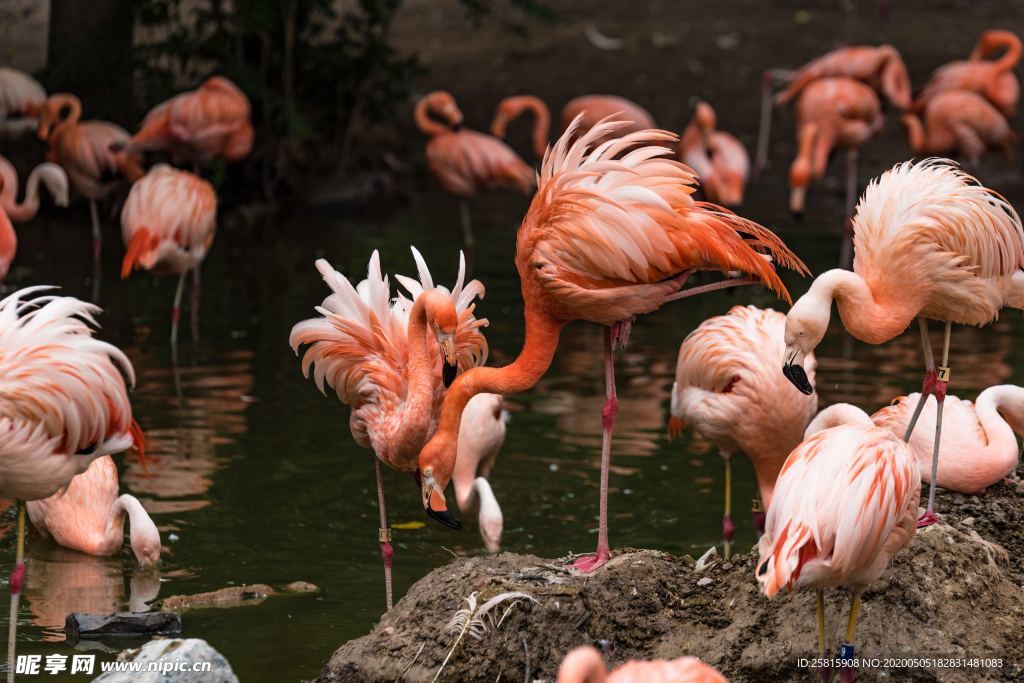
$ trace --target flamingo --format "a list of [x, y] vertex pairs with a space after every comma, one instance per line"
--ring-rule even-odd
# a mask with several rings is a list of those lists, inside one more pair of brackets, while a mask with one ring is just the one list
[[[816, 591], [819, 653], [823, 659], [826, 651], [823, 590], [830, 587], [848, 586], [852, 593], [846, 640], [839, 654], [844, 659], [852, 659], [857, 615], [864, 589], [883, 574], [895, 554], [909, 543], [915, 532], [915, 521], [920, 495], [920, 474], [916, 458], [903, 440], [884, 429], [875, 426], [867, 415], [850, 405], [831, 406], [816, 417], [807, 428], [806, 439], [789, 455], [777, 480], [773, 502], [768, 510], [765, 532], [758, 543], [759, 558], [756, 576], [761, 589], [769, 599], [783, 589], [809, 588]], [[842, 680], [853, 680], [847, 667]], [[821, 679], [830, 678], [826, 670]]]
[[[483, 189], [502, 187], [513, 188], [527, 195], [534, 186], [534, 172], [507, 144], [492, 136], [462, 128], [463, 116], [451, 94], [443, 91], [434, 91], [417, 101], [414, 113], [415, 121], [420, 131], [429, 137], [426, 148], [427, 165], [442, 187], [459, 198], [465, 244], [469, 252], [473, 249], [474, 241], [467, 201]], [[445, 120], [445, 125], [431, 118], [431, 113]]]
[[715, 669], [695, 657], [682, 657], [672, 660], [656, 660], [648, 661], [632, 660], [618, 667], [609, 675], [600, 653], [593, 647], [586, 646], [577, 648], [566, 655], [562, 662], [555, 683], [631, 683], [728, 683], [726, 679]]
[[96, 556], [112, 555], [119, 552], [124, 542], [124, 522], [126, 513], [130, 520], [130, 544], [140, 567], [154, 566], [159, 560], [161, 549], [159, 532], [143, 506], [135, 497], [129, 494], [118, 495], [118, 472], [112, 457], [107, 455], [93, 461], [85, 472], [75, 477], [65, 490], [47, 498], [26, 503], [28, 517], [34, 527], [44, 536], [51, 536], [61, 546]]
[[[712, 204], [692, 200], [696, 176], [663, 145], [678, 141], [672, 133], [657, 130], [634, 133], [594, 146], [597, 141], [613, 136], [622, 123], [607, 120], [573, 141], [576, 125], [571, 125], [545, 157], [539, 177], [539, 187], [517, 236], [516, 263], [524, 299], [525, 341], [519, 357], [506, 367], [473, 369], [457, 379], [445, 397], [439, 430], [419, 455], [423, 503], [429, 514], [447, 513], [444, 491], [453, 473], [461, 414], [468, 400], [477, 393], [511, 394], [528, 390], [538, 382], [552, 362], [562, 327], [571, 320], [586, 320], [604, 325], [605, 404], [602, 410], [603, 435], [601, 465], [600, 516], [597, 553], [579, 559], [573, 566], [582, 571], [592, 571], [611, 557], [607, 535], [607, 486], [612, 430], [617, 409], [613, 351], [626, 342], [632, 319], [676, 299], [737, 284], [762, 283], [783, 297], [789, 297], [769, 258], [782, 266], [805, 272], [804, 266], [772, 231]], [[753, 277], [682, 290], [687, 278], [697, 270], [739, 271]]]
[[561, 122], [563, 130], [567, 130], [578, 117], [579, 121], [575, 128], [576, 135], [581, 136], [606, 119], [613, 118], [622, 122], [622, 126], [603, 140], [595, 140], [595, 145], [623, 135], [656, 128], [653, 117], [648, 111], [636, 103], [622, 97], [611, 95], [585, 95], [573, 99], [566, 104], [561, 111]]
[[977, 166], [983, 154], [989, 149], [1000, 149], [1012, 161], [1012, 144], [1016, 138], [1004, 116], [980, 94], [966, 90], [948, 90], [936, 94], [927, 101], [924, 110], [924, 125], [918, 116], [912, 113], [904, 114], [901, 119], [907, 132], [910, 148], [918, 155], [942, 154], [959, 151], [971, 166]]
[[[17, 245], [17, 238], [13, 226], [1, 202], [0, 204], [0, 282], [5, 278], [16, 253]], [[4, 190], [5, 184], [4, 177], [0, 174], [0, 191]]]
[[93, 298], [98, 298], [99, 290], [102, 232], [96, 202], [109, 195], [117, 186], [122, 177], [133, 183], [144, 174], [136, 154], [112, 151], [110, 146], [126, 141], [129, 137], [127, 131], [107, 121], [81, 121], [81, 104], [77, 97], [63, 93], [50, 95], [41, 106], [38, 115], [38, 137], [49, 142], [48, 160], [59, 164], [66, 172], [74, 190], [89, 200], [93, 240], [94, 281]]
[[[1018, 213], [1002, 198], [948, 160], [932, 159], [917, 163], [898, 164], [868, 185], [853, 220], [855, 227], [853, 272], [837, 269], [820, 274], [787, 314], [785, 374], [804, 392], [813, 390], [800, 365], [805, 355], [819, 344], [828, 327], [832, 300], [836, 302], [844, 326], [851, 335], [867, 343], [880, 344], [895, 338], [918, 317], [926, 368], [920, 400], [903, 439], [909, 441], [926, 397], [934, 394], [937, 404], [933, 457], [927, 510], [919, 522], [924, 525], [935, 523], [934, 496], [942, 422], [942, 406], [950, 376], [949, 345], [952, 324], [988, 325], [1003, 307], [1024, 308], [1024, 233]], [[936, 369], [927, 328], [928, 318], [944, 321], [945, 335], [941, 365]]]
[[[940, 450], [936, 486], [970, 495], [984, 493], [985, 489], [1001, 481], [1015, 470], [1019, 460], [1019, 449], [1015, 433], [1024, 435], [1024, 388], [1011, 385], [1000, 385], [987, 388], [979, 394], [975, 404], [948, 394], [944, 402], [943, 420], [948, 429]], [[934, 449], [932, 433], [936, 419], [936, 402], [931, 399], [926, 402], [919, 419], [923, 429], [916, 430], [909, 442], [921, 468], [923, 481], [931, 483], [928, 465]], [[920, 394], [915, 393], [894, 399], [893, 403], [872, 415], [873, 423], [901, 436], [910, 422], [914, 408], [920, 399]]]
[[127, 150], [137, 153], [156, 150], [169, 150], [174, 158], [190, 162], [194, 169], [213, 158], [222, 158], [228, 161], [238, 161], [247, 157], [253, 148], [253, 129], [250, 117], [250, 103], [244, 93], [229, 79], [215, 75], [203, 82], [196, 90], [182, 93], [158, 105], [147, 114], [138, 131], [127, 144]]
[[504, 410], [502, 396], [494, 394], [478, 394], [469, 401], [464, 412], [458, 438], [458, 454], [452, 478], [459, 510], [466, 513], [472, 510], [475, 503], [478, 508], [478, 517], [481, 536], [489, 553], [499, 552], [503, 528], [503, 514], [488, 479], [498, 453], [505, 441], [508, 412]]
[[525, 112], [529, 112], [533, 115], [532, 142], [533, 150], [538, 159], [542, 159], [549, 143], [550, 121], [550, 113], [548, 107], [540, 98], [530, 95], [519, 95], [505, 98], [499, 104], [490, 127], [491, 135], [501, 140], [505, 138], [508, 126]]
[[[728, 561], [734, 528], [731, 516], [731, 455], [738, 450], [747, 453], [753, 463], [763, 507], [755, 506], [755, 516], [770, 505], [776, 478], [787, 456], [802, 439], [805, 428], [817, 411], [817, 395], [800, 392], [779, 374], [778, 367], [785, 361], [783, 342], [786, 316], [776, 311], [749, 306], [734, 306], [727, 314], [708, 319], [687, 336], [680, 346], [671, 402], [669, 429], [670, 436], [678, 436], [687, 424], [717, 446], [725, 463], [725, 510], [722, 521], [725, 544], [724, 558]], [[816, 360], [810, 355], [804, 360], [809, 376], [813, 376]], [[763, 531], [762, 518], [757, 525]]]
[[[341, 401], [351, 407], [350, 428], [355, 442], [374, 451], [380, 523], [378, 538], [385, 569], [386, 599], [388, 610], [392, 605], [391, 567], [393, 554], [381, 478], [381, 462], [398, 471], [416, 473], [416, 456], [436, 427], [442, 394], [458, 372], [484, 363], [488, 346], [480, 330], [488, 321], [474, 317], [474, 298], [483, 297], [485, 287], [476, 279], [465, 284], [465, 260], [460, 253], [459, 275], [451, 290], [433, 284], [432, 276], [419, 252], [413, 249], [419, 280], [396, 276], [411, 296], [392, 299], [388, 278], [381, 273], [379, 254], [375, 250], [369, 262], [367, 278], [354, 287], [322, 258], [315, 265], [332, 291], [317, 310], [322, 316], [300, 322], [293, 327], [288, 342], [298, 355], [301, 345], [307, 345], [301, 367], [305, 377], [312, 375], [322, 393], [326, 384], [334, 389]], [[439, 515], [442, 522], [458, 525], [450, 515]]]
[[[136, 269], [144, 269], [159, 274], [171, 273], [179, 276], [173, 304], [171, 334], [172, 358], [177, 358], [177, 337], [181, 302], [186, 276], [189, 271], [198, 271], [213, 241], [216, 228], [217, 199], [213, 187], [200, 176], [159, 163], [132, 187], [121, 213], [122, 235], [126, 248], [121, 270], [121, 278], [125, 279]], [[198, 290], [193, 288], [193, 335], [197, 329]]]
[[[786, 88], [776, 95], [774, 99], [776, 104], [785, 104], [798, 99], [808, 85], [821, 78], [843, 77], [855, 79], [868, 85], [878, 94], [884, 96], [897, 110], [906, 111], [911, 105], [911, 87], [907, 69], [897, 49], [890, 45], [874, 46], [852, 46], [839, 48], [817, 58], [795, 72], [787, 75], [789, 82]], [[754, 174], [759, 174], [767, 165], [768, 144], [770, 135], [772, 104], [772, 91], [778, 72], [769, 70], [765, 72], [762, 82], [761, 116]]]
[[41, 106], [46, 98], [45, 90], [33, 77], [21, 71], [7, 67], [0, 67], [0, 135], [11, 136], [21, 135], [36, 128], [36, 117]]
[[61, 167], [51, 162], [44, 162], [38, 165], [30, 172], [26, 185], [25, 195], [21, 202], [17, 202], [18, 180], [17, 171], [7, 158], [0, 156], [0, 176], [4, 180], [0, 192], [0, 205], [12, 221], [20, 223], [29, 221], [37, 215], [40, 206], [39, 193], [40, 182], [44, 185], [57, 206], [66, 208], [69, 203], [69, 189], [67, 176]]
[[[1022, 45], [1018, 37], [1009, 30], [991, 30], [983, 33], [968, 60], [951, 62], [937, 69], [914, 101], [913, 111], [923, 111], [931, 99], [941, 93], [956, 90], [966, 90], [982, 95], [1006, 117], [1012, 117], [1016, 112], [1020, 94], [1020, 85], [1014, 71], [1021, 57]], [[1001, 49], [1005, 51], [998, 60], [987, 60], [983, 58]]]
[[0, 386], [0, 479], [0, 497], [18, 500], [18, 526], [16, 559], [9, 583], [12, 596], [8, 642], [8, 680], [12, 680], [18, 607], [24, 577], [25, 501], [45, 498], [67, 486], [97, 458], [123, 451], [133, 446], [141, 452], [144, 446], [141, 431], [133, 420], [125, 383], [134, 384], [133, 366], [119, 349], [93, 337], [99, 307], [72, 298], [43, 294], [50, 287], [30, 287], [17, 291], [0, 301]]
[[750, 165], [748, 153], [742, 143], [733, 135], [716, 129], [717, 119], [715, 111], [708, 103], [702, 101], [697, 104], [694, 116], [682, 135], [679, 144], [679, 158], [694, 170], [700, 179], [702, 188], [708, 200], [732, 207], [742, 203]]

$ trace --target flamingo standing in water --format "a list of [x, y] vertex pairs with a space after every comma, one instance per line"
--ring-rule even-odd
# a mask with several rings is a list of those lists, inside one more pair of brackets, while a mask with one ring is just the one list
[[[1020, 451], [1015, 433], [1024, 436], [1024, 388], [1011, 385], [1000, 385], [987, 388], [979, 394], [975, 403], [947, 395], [944, 402], [943, 421], [947, 428], [939, 453], [936, 486], [970, 495], [979, 494], [1011, 474], [1017, 467]], [[927, 400], [919, 418], [921, 429], [915, 431], [909, 442], [921, 468], [922, 480], [931, 484], [929, 465], [934, 450], [933, 435], [937, 416], [936, 401], [932, 398]], [[875, 424], [901, 436], [905, 432], [921, 395], [915, 393], [895, 399], [891, 405], [877, 411], [871, 418]]]
[[[419, 457], [424, 506], [430, 514], [447, 513], [444, 492], [456, 463], [456, 448], [461, 416], [468, 399], [479, 393], [517, 394], [534, 386], [551, 364], [562, 327], [571, 320], [587, 320], [606, 326], [604, 337], [606, 399], [602, 412], [603, 432], [600, 495], [600, 517], [597, 553], [577, 560], [575, 567], [586, 572], [602, 565], [611, 557], [607, 535], [607, 492], [612, 430], [617, 409], [613, 350], [625, 344], [633, 317], [656, 310], [670, 301], [706, 291], [739, 284], [762, 283], [784, 297], [789, 297], [771, 262], [805, 272], [804, 266], [772, 231], [714, 205], [692, 200], [697, 183], [693, 171], [670, 157], [677, 137], [665, 131], [641, 131], [594, 147], [596, 141], [612, 136], [622, 123], [610, 121], [596, 126], [574, 141], [576, 127], [571, 125], [545, 158], [539, 177], [539, 187], [517, 236], [516, 262], [524, 300], [525, 344], [517, 360], [502, 368], [475, 368], [457, 379], [445, 398], [439, 429]], [[682, 290], [687, 278], [697, 270], [739, 271], [753, 277]]]
[[654, 660], [648, 661], [632, 660], [618, 667], [610, 675], [600, 654], [595, 648], [587, 646], [578, 648], [568, 653], [561, 663], [555, 683], [729, 683], [726, 679], [715, 669], [695, 657], [682, 657], [672, 660]]
[[[213, 186], [197, 175], [162, 164], [156, 166], [132, 187], [122, 210], [122, 237], [127, 249], [122, 263], [121, 278], [125, 279], [136, 269], [144, 269], [159, 274], [174, 274], [179, 276], [172, 311], [171, 342], [173, 359], [177, 359], [177, 338], [181, 301], [187, 272], [199, 269], [213, 241], [216, 228], [217, 199]], [[192, 300], [192, 318], [193, 336], [198, 334], [198, 288], [194, 286]]]
[[107, 121], [81, 121], [81, 104], [77, 97], [69, 94], [55, 94], [46, 99], [38, 113], [38, 137], [49, 142], [48, 160], [59, 164], [66, 172], [74, 190], [89, 200], [92, 225], [94, 273], [93, 298], [99, 297], [100, 267], [102, 244], [102, 230], [96, 202], [106, 197], [116, 188], [122, 178], [132, 182], [139, 179], [144, 173], [137, 155], [115, 151], [110, 148], [125, 142], [129, 137], [127, 131]]
[[46, 97], [45, 89], [32, 77], [21, 71], [6, 67], [0, 67], [0, 136], [14, 136], [24, 134], [35, 129], [37, 125], [36, 117]]
[[[777, 311], [749, 306], [734, 306], [727, 314], [710, 318], [689, 334], [680, 346], [671, 402], [669, 429], [670, 436], [678, 436], [687, 425], [716, 445], [725, 461], [725, 511], [723, 517], [724, 557], [728, 561], [734, 528], [731, 516], [731, 455], [739, 450], [746, 453], [753, 463], [763, 506], [755, 506], [755, 517], [770, 505], [775, 481], [786, 457], [803, 438], [804, 430], [817, 411], [817, 395], [800, 393], [777, 370], [784, 361], [785, 316]], [[813, 377], [816, 360], [810, 355], [804, 361], [809, 377]], [[758, 528], [763, 531], [763, 519], [759, 519]]]
[[465, 409], [458, 439], [458, 454], [452, 478], [459, 510], [467, 514], [477, 505], [480, 534], [489, 552], [494, 553], [499, 552], [503, 528], [503, 514], [488, 479], [498, 453], [505, 442], [508, 413], [504, 410], [502, 397], [495, 394], [478, 394], [471, 399]]
[[[918, 112], [926, 110], [928, 103], [940, 93], [952, 91], [971, 91], [984, 97], [1006, 117], [1012, 117], [1016, 112], [1020, 94], [1020, 85], [1014, 71], [1021, 57], [1022, 47], [1020, 39], [1008, 30], [991, 30], [983, 33], [968, 60], [955, 61], [937, 69], [914, 101], [913, 110]], [[1000, 59], [988, 60], [984, 58], [1000, 50], [1005, 50]]]
[[[445, 190], [459, 197], [465, 244], [471, 260], [474, 241], [467, 201], [483, 189], [499, 187], [513, 188], [527, 195], [534, 186], [534, 172], [507, 144], [492, 136], [462, 128], [463, 116], [451, 94], [443, 91], [435, 91], [417, 101], [414, 113], [415, 121], [420, 131], [429, 137], [426, 148], [426, 158], [429, 169]], [[433, 119], [430, 114], [442, 118], [445, 124]]]
[[0, 396], [4, 397], [0, 414], [0, 496], [18, 501], [18, 526], [16, 560], [9, 584], [12, 596], [8, 642], [8, 680], [13, 680], [15, 639], [19, 598], [24, 578], [25, 501], [43, 499], [66, 487], [97, 458], [126, 450], [133, 446], [141, 452], [143, 445], [141, 431], [133, 420], [126, 385], [135, 382], [131, 364], [118, 348], [94, 338], [95, 316], [100, 309], [73, 298], [42, 294], [48, 287], [24, 288], [0, 301]]
[[611, 95], [585, 95], [573, 99], [566, 104], [561, 111], [561, 123], [563, 130], [568, 130], [575, 120], [580, 119], [574, 128], [576, 136], [581, 136], [603, 121], [612, 118], [622, 122], [622, 126], [603, 139], [593, 141], [596, 145], [619, 136], [655, 128], [656, 126], [652, 115], [637, 103], [622, 97]]
[[[884, 96], [897, 110], [906, 111], [911, 105], [911, 87], [907, 69], [898, 51], [890, 45], [875, 46], [854, 46], [838, 48], [813, 60], [795, 72], [785, 74], [788, 86], [774, 97], [775, 104], [784, 104], [797, 100], [808, 86], [818, 79], [837, 77], [851, 78], [863, 82], [879, 95]], [[767, 165], [767, 159], [773, 101], [772, 92], [778, 72], [770, 70], [765, 72], [762, 84], [761, 116], [754, 173], [759, 174]]]
[[93, 555], [102, 556], [117, 554], [123, 545], [125, 515], [130, 518], [130, 544], [140, 567], [154, 566], [159, 560], [161, 549], [159, 531], [138, 499], [129, 494], [118, 495], [119, 484], [117, 468], [111, 456], [107, 455], [93, 461], [85, 472], [75, 477], [65, 490], [47, 498], [26, 503], [29, 520], [42, 535], [51, 537], [61, 546]]
[[910, 147], [918, 155], [946, 154], [959, 152], [972, 167], [976, 167], [984, 153], [990, 149], [999, 149], [1012, 161], [1012, 144], [1016, 139], [1003, 115], [987, 100], [979, 94], [966, 90], [946, 90], [931, 97], [924, 106], [924, 124], [916, 114], [908, 113], [901, 118], [907, 133]]
[[[1003, 307], [1024, 308], [1024, 229], [1017, 213], [1003, 198], [947, 160], [935, 159], [899, 164], [868, 185], [854, 217], [855, 232], [853, 272], [837, 269], [820, 274], [787, 314], [785, 374], [804, 392], [813, 390], [801, 367], [802, 359], [820, 343], [828, 327], [833, 299], [848, 333], [872, 345], [887, 342], [903, 332], [918, 317], [926, 367], [921, 396], [903, 439], [909, 441], [927, 396], [934, 395], [937, 402], [934, 445], [927, 510], [919, 522], [923, 525], [935, 523], [934, 498], [942, 424], [942, 407], [950, 377], [949, 344], [952, 323], [984, 326], [994, 321]], [[945, 322], [945, 334], [941, 364], [936, 368], [927, 329], [928, 318]]]
[[509, 125], [527, 111], [533, 115], [533, 126], [531, 136], [533, 152], [538, 159], [542, 159], [549, 143], [550, 125], [550, 113], [548, 107], [540, 98], [530, 95], [519, 95], [505, 98], [499, 104], [490, 127], [491, 135], [501, 140], [505, 138]]
[[[915, 521], [920, 495], [920, 474], [917, 461], [907, 444], [887, 430], [875, 426], [864, 412], [842, 403], [825, 410], [807, 427], [807, 437], [788, 457], [777, 480], [773, 502], [767, 513], [766, 529], [759, 542], [758, 583], [769, 599], [783, 589], [811, 588], [817, 592], [817, 611], [819, 655], [826, 656], [823, 589], [847, 585], [852, 593], [846, 640], [840, 654], [843, 659], [852, 658], [856, 621], [863, 590], [883, 573], [895, 554], [909, 543], [915, 532]], [[853, 671], [844, 666], [843, 680], [851, 681]]]
[[[350, 427], [355, 442], [374, 451], [380, 519], [379, 540], [385, 571], [387, 608], [392, 606], [391, 566], [393, 554], [381, 478], [381, 461], [396, 471], [415, 473], [418, 453], [436, 427], [442, 394], [458, 372], [485, 363], [488, 344], [480, 330], [488, 321], [474, 317], [474, 299], [484, 295], [484, 286], [476, 280], [465, 283], [465, 261], [460, 253], [459, 275], [452, 290], [437, 286], [419, 252], [413, 249], [419, 280], [397, 276], [412, 298], [392, 297], [388, 279], [381, 272], [378, 252], [374, 251], [369, 263], [367, 278], [354, 287], [322, 258], [315, 263], [332, 292], [317, 310], [322, 316], [300, 322], [293, 327], [288, 342], [298, 355], [300, 345], [308, 345], [302, 360], [302, 372], [307, 378], [311, 372], [319, 389], [325, 393], [324, 384], [333, 388], [342, 402], [351, 406]], [[447, 524], [455, 523], [450, 514], [441, 518]]]
[[253, 129], [250, 117], [250, 104], [248, 98], [232, 81], [220, 76], [215, 76], [206, 80], [196, 90], [182, 93], [158, 105], [147, 114], [138, 131], [126, 145], [129, 150], [136, 153], [157, 150], [168, 150], [176, 160], [191, 162], [194, 169], [213, 158], [222, 158], [228, 161], [240, 161], [250, 154], [253, 144]]
[[694, 116], [681, 136], [679, 144], [679, 158], [696, 172], [706, 197], [710, 201], [731, 207], [738, 206], [742, 203], [750, 165], [749, 157], [744, 146], [735, 136], [717, 129], [717, 116], [714, 110], [708, 103], [702, 101], [697, 104]]
[[26, 184], [25, 194], [21, 202], [16, 201], [19, 184], [16, 168], [4, 157], [0, 155], [0, 177], [4, 181], [0, 193], [0, 205], [13, 222], [20, 223], [32, 220], [38, 212], [40, 206], [39, 189], [40, 183], [47, 189], [55, 205], [66, 208], [69, 203], [69, 189], [67, 176], [61, 167], [51, 162], [44, 162], [38, 165], [30, 172]]

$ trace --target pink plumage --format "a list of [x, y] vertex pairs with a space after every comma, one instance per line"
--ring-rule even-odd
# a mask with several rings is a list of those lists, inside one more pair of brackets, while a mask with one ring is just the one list
[[776, 102], [786, 103], [800, 97], [809, 84], [823, 78], [842, 77], [854, 79], [866, 83], [889, 100], [898, 109], [905, 110], [911, 105], [911, 88], [907, 69], [898, 51], [890, 45], [875, 46], [854, 46], [839, 48], [814, 59], [796, 72], [785, 89], [776, 96]]
[[[914, 101], [914, 110], [919, 111], [925, 109], [930, 101], [941, 93], [955, 91], [970, 91], [985, 97], [1005, 116], [1011, 117], [1015, 114], [1020, 94], [1020, 84], [1014, 71], [1022, 53], [1021, 41], [1014, 33], [1004, 30], [990, 30], [982, 34], [969, 60], [953, 61], [937, 69]], [[983, 58], [997, 50], [1005, 50], [1000, 58], [993, 60]]]
[[12, 221], [19, 223], [26, 222], [35, 217], [40, 207], [39, 189], [40, 183], [44, 185], [57, 206], [66, 207], [69, 203], [69, 183], [67, 175], [61, 167], [51, 162], [40, 163], [30, 172], [25, 187], [25, 195], [20, 203], [17, 199], [19, 184], [16, 168], [4, 157], [0, 155], [0, 206]]
[[0, 67], [0, 132], [17, 134], [32, 130], [35, 126], [34, 119], [46, 98], [45, 89], [33, 78], [24, 72], [6, 67]]
[[694, 116], [680, 138], [679, 147], [679, 158], [694, 170], [700, 179], [701, 186], [708, 200], [734, 208], [742, 203], [750, 167], [749, 155], [741, 142], [731, 134], [717, 129], [717, 117], [712, 107], [705, 102], [699, 102]]
[[460, 512], [468, 512], [476, 505], [480, 532], [488, 552], [499, 552], [503, 530], [503, 513], [490, 485], [489, 478], [497, 456], [505, 441], [507, 416], [501, 395], [484, 393], [473, 396], [464, 410], [458, 438], [458, 453], [452, 479]]
[[621, 665], [609, 674], [599, 653], [595, 648], [587, 646], [575, 649], [564, 657], [555, 683], [728, 683], [727, 679], [715, 669], [694, 657], [682, 657], [672, 660], [652, 660], [648, 661], [632, 660]]
[[561, 112], [561, 122], [563, 129], [567, 130], [575, 125], [573, 136], [580, 136], [610, 117], [622, 122], [622, 127], [613, 133], [607, 129], [604, 137], [595, 139], [596, 143], [604, 142], [621, 135], [657, 128], [652, 115], [637, 103], [623, 97], [612, 95], [585, 95], [573, 99], [564, 106]]

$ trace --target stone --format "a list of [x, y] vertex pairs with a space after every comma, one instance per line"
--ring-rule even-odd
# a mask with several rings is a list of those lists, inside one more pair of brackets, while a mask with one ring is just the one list
[[180, 614], [165, 612], [156, 612], [134, 613], [129, 612], [104, 615], [81, 613], [73, 613], [66, 616], [65, 631], [68, 641], [72, 643], [82, 640], [91, 640], [114, 637], [132, 637], [162, 635], [179, 635], [182, 629]]
[[[187, 639], [159, 639], [148, 642], [140, 648], [123, 651], [116, 660], [120, 662], [134, 662], [142, 664], [144, 669], [148, 663], [158, 663], [165, 668], [159, 670], [136, 672], [107, 672], [94, 679], [92, 683], [238, 683], [238, 679], [227, 660], [215, 649], [202, 639], [191, 638]], [[192, 666], [201, 663], [209, 663], [209, 671], [193, 671]], [[171, 670], [166, 667], [174, 667], [178, 670]]]

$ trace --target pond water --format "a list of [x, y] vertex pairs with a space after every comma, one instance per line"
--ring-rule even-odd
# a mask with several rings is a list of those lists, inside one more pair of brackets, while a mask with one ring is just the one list
[[[191, 342], [185, 325], [177, 383], [167, 340], [174, 281], [138, 274], [123, 282], [115, 280], [122, 249], [114, 220], [108, 220], [100, 335], [128, 352], [139, 376], [133, 398], [137, 418], [149, 437], [153, 464], [146, 470], [121, 457], [122, 487], [142, 499], [161, 530], [166, 548], [159, 576], [139, 573], [127, 549], [118, 558], [92, 559], [33, 538], [18, 637], [19, 653], [78, 653], [62, 641], [63, 618], [71, 611], [110, 612], [162, 597], [257, 582], [278, 585], [301, 579], [319, 585], [320, 594], [276, 597], [256, 606], [185, 613], [185, 635], [204, 638], [228, 658], [243, 682], [311, 679], [340, 643], [369, 631], [385, 609], [372, 455], [352, 442], [345, 407], [303, 378], [286, 338], [293, 323], [310, 316], [328, 291], [312, 264], [321, 255], [351, 278], [362, 279], [371, 250], [379, 248], [385, 272], [414, 272], [409, 244], [422, 250], [437, 282], [453, 282], [460, 240], [457, 205], [430, 182], [406, 200], [367, 214], [304, 208], [243, 220], [241, 212], [227, 212], [203, 272], [199, 343]], [[698, 555], [719, 540], [723, 466], [714, 450], [688, 433], [676, 443], [666, 440], [668, 402], [678, 344], [702, 320], [742, 303], [786, 308], [764, 291], [750, 287], [675, 303], [637, 322], [628, 349], [617, 356], [620, 404], [611, 471], [610, 534], [613, 547], [634, 546]], [[565, 331], [553, 366], [535, 390], [511, 398], [513, 417], [491, 481], [505, 514], [504, 549], [551, 557], [592, 550], [595, 545], [603, 383], [600, 327], [576, 322]], [[819, 351], [818, 389], [824, 403], [847, 400], [872, 410], [920, 386], [921, 360], [916, 329], [880, 348], [851, 341], [836, 319]], [[741, 213], [777, 230], [816, 274], [838, 263], [843, 206], [838, 162], [824, 185], [811, 190], [808, 216], [799, 224], [788, 215], [784, 182], [792, 135], [788, 114], [780, 114], [773, 170], [751, 186]], [[477, 313], [490, 319], [491, 364], [510, 362], [522, 341], [522, 309], [513, 258], [515, 231], [528, 200], [498, 193], [483, 197], [471, 206], [479, 240], [475, 271], [488, 288]], [[19, 232], [19, 254], [6, 288], [46, 283], [87, 299], [91, 266], [87, 207], [77, 204], [67, 211], [52, 210]], [[474, 520], [462, 514], [467, 529], [455, 533], [426, 519], [410, 477], [384, 470], [390, 523], [427, 522], [424, 527], [395, 530], [395, 600], [417, 579], [456, 556], [484, 552]], [[997, 324], [983, 330], [955, 328], [952, 342], [953, 393], [972, 399], [983, 388], [999, 382], [1024, 383], [1024, 367], [1012, 341], [1024, 332], [1020, 315], [1009, 311]], [[750, 465], [737, 458], [734, 491], [737, 548], [756, 541], [747, 506], [755, 490]], [[885, 135], [862, 155], [861, 180], [909, 156], [891, 117]], [[1015, 169], [998, 159], [981, 167], [980, 176], [1023, 209], [1022, 185]], [[756, 102], [752, 94], [739, 114], [722, 116], [752, 148]], [[0, 568], [13, 562], [13, 533], [0, 540]], [[795, 299], [810, 282], [786, 275]], [[0, 628], [7, 629], [6, 602], [0, 612]]]

